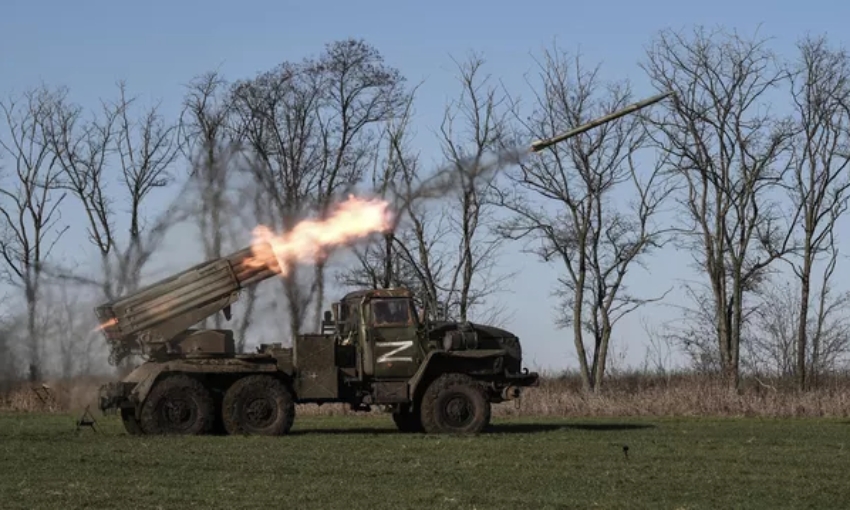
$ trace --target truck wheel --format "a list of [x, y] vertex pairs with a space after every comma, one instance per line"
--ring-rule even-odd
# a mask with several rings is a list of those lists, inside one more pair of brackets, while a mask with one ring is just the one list
[[125, 408], [121, 408], [120, 412], [122, 421], [126, 431], [130, 435], [142, 435], [143, 433], [139, 422], [136, 418], [134, 409]]
[[257, 435], [283, 435], [289, 432], [294, 422], [295, 410], [294, 400], [291, 392], [285, 384], [272, 376], [262, 375], [246, 376], [235, 382], [225, 393], [222, 408], [222, 415], [226, 431], [232, 435], [242, 434]]
[[419, 413], [417, 409], [412, 409], [404, 408], [401, 410], [393, 413], [392, 416], [393, 420], [399, 431], [407, 433], [420, 432], [424, 431]]
[[210, 429], [213, 422], [214, 404], [209, 391], [198, 381], [188, 376], [182, 375], [168, 377], [156, 383], [142, 406], [140, 422], [141, 430], [146, 434], [174, 434], [193, 435], [206, 434]]
[[423, 395], [421, 407], [421, 419], [424, 430], [429, 433], [477, 434], [489, 423], [491, 411], [490, 403], [486, 398], [484, 392], [475, 380], [466, 375], [449, 373], [440, 376], [431, 383]]

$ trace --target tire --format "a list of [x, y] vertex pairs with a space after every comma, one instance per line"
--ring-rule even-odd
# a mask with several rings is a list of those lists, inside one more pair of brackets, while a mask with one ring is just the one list
[[442, 375], [433, 381], [426, 390], [423, 396], [421, 406], [421, 420], [423, 428], [427, 433], [478, 434], [489, 424], [491, 413], [490, 403], [487, 399], [483, 390], [475, 380], [466, 375], [449, 373]]
[[186, 375], [172, 375], [156, 383], [142, 406], [140, 421], [141, 430], [146, 434], [158, 435], [163, 434], [194, 435], [207, 434], [212, 427], [214, 416], [214, 403], [209, 391], [198, 381]]
[[130, 435], [142, 435], [143, 433], [142, 429], [139, 422], [135, 417], [135, 413], [134, 409], [126, 408], [122, 408], [120, 411], [122, 421], [126, 431]]
[[222, 416], [226, 432], [232, 435], [260, 435], [275, 436], [288, 434], [293, 424], [295, 415], [294, 399], [290, 389], [280, 380], [268, 375], [253, 375], [237, 380], [225, 393], [222, 406]]
[[414, 408], [412, 409], [404, 408], [400, 411], [392, 413], [393, 421], [400, 432], [409, 433], [419, 433], [424, 431], [418, 409]]

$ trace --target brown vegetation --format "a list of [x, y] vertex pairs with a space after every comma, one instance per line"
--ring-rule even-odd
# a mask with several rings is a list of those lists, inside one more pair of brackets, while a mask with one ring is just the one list
[[[550, 375], [543, 378], [539, 387], [528, 390], [520, 400], [494, 406], [493, 416], [588, 417], [641, 416], [808, 417], [850, 417], [850, 374], [823, 378], [818, 388], [803, 392], [797, 390], [793, 377], [770, 379], [743, 377], [739, 391], [730, 390], [720, 378], [690, 373], [655, 375], [635, 372], [628, 374], [611, 375], [605, 387], [598, 393], [582, 392], [582, 380], [578, 374]], [[89, 406], [96, 410], [97, 387], [106, 380], [92, 376], [47, 382], [50, 397], [45, 398], [41, 385], [19, 384], [0, 394], [0, 411], [27, 412], [78, 412]], [[322, 405], [307, 404], [298, 406], [297, 413], [303, 415], [361, 415], [365, 413], [351, 411], [343, 404]]]
[[595, 394], [581, 392], [581, 379], [576, 375], [544, 378], [540, 387], [528, 392], [517, 409], [513, 403], [500, 406], [498, 413], [504, 415], [534, 416], [720, 416], [773, 417], [844, 417], [850, 415], [850, 378], [845, 376], [823, 381], [820, 387], [809, 392], [795, 390], [793, 378], [773, 379], [751, 378], [743, 377], [739, 391], [729, 389], [720, 378], [697, 374], [653, 375], [633, 373], [609, 377], [602, 392]]
[[25, 412], [69, 412], [81, 410], [90, 405], [92, 409], [97, 409], [97, 395], [99, 386], [107, 381], [104, 377], [83, 376], [66, 379], [50, 380], [43, 383], [34, 383], [22, 382], [0, 387], [0, 411]]

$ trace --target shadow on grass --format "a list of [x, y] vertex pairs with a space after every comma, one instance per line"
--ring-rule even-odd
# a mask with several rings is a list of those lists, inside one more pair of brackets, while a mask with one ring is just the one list
[[352, 428], [315, 428], [293, 429], [288, 434], [294, 436], [303, 435], [374, 435], [401, 434], [396, 429], [386, 428], [354, 427]]
[[606, 432], [607, 431], [620, 431], [637, 430], [655, 428], [655, 426], [650, 424], [617, 423], [520, 423], [518, 424], [496, 424], [489, 427], [488, 432], [497, 433], [534, 433], [547, 432], [561, 430], [576, 430]]
[[[563, 423], [559, 424], [553, 423], [501, 423], [490, 425], [482, 434], [530, 434], [566, 430], [579, 430], [600, 432], [637, 430], [655, 428], [655, 426], [650, 424], [618, 423]], [[394, 428], [382, 428], [358, 427], [356, 428], [321, 428], [295, 429], [290, 432], [291, 435], [381, 435], [390, 434], [394, 435], [403, 434]]]

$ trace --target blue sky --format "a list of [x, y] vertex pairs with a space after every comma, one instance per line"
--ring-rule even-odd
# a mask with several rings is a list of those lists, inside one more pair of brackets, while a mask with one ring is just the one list
[[[535, 67], [531, 55], [556, 40], [564, 49], [581, 51], [590, 62], [602, 62], [606, 78], [631, 78], [638, 98], [653, 94], [637, 65], [653, 35], [660, 29], [721, 24], [750, 34], [756, 31], [776, 38], [772, 48], [783, 55], [793, 51], [794, 40], [808, 32], [827, 34], [834, 43], [847, 44], [846, 23], [850, 16], [850, 4], [835, 1], [773, 2], [710, 1], [558, 2], [509, 3], [504, 1], [356, 2], [221, 1], [75, 2], [6, 0], [0, 20], [0, 94], [17, 93], [42, 81], [52, 85], [67, 84], [76, 102], [94, 106], [99, 97], [114, 97], [116, 80], [125, 79], [131, 92], [151, 101], [162, 101], [164, 113], [176, 116], [185, 83], [198, 74], [218, 68], [230, 79], [245, 78], [282, 62], [318, 53], [327, 42], [348, 37], [364, 37], [384, 54], [388, 63], [401, 69], [411, 82], [426, 80], [419, 94], [416, 143], [427, 162], [438, 163], [432, 130], [438, 128], [444, 102], [457, 91], [451, 54], [460, 58], [469, 50], [481, 51], [488, 61], [487, 71], [521, 94], [525, 92], [522, 75]], [[508, 253], [502, 263], [523, 266], [523, 275], [513, 282], [518, 304], [510, 328], [520, 333], [530, 362], [546, 368], [573, 365], [571, 336], [553, 327], [549, 292], [556, 272], [525, 256]], [[636, 274], [631, 284], [655, 291], [675, 283], [674, 278], [684, 276], [688, 256], [669, 251], [650, 263], [650, 274]], [[623, 324], [615, 339], [617, 350], [627, 346], [627, 360], [637, 364], [643, 356], [644, 335], [638, 315]], [[643, 314], [669, 313], [657, 307]]]

